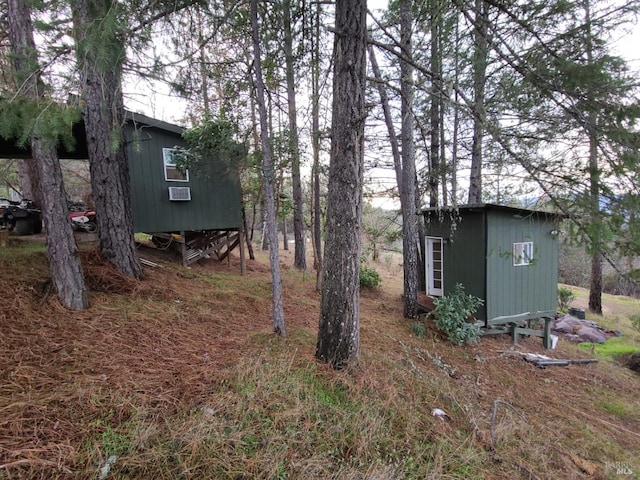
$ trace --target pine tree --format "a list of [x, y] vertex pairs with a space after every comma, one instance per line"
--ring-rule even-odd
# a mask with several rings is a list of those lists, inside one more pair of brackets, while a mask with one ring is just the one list
[[[7, 0], [9, 30], [17, 88], [13, 108], [20, 111], [27, 124], [21, 127], [29, 132], [33, 163], [39, 180], [46, 235], [47, 252], [53, 282], [60, 300], [65, 307], [76, 310], [88, 308], [88, 301], [85, 283], [75, 240], [68, 215], [68, 210], [62, 175], [56, 148], [57, 138], [48, 126], [61, 120], [53, 117], [61, 111], [45, 95], [45, 86], [41, 79], [29, 8], [23, 0]], [[71, 122], [66, 125], [71, 131]], [[34, 114], [33, 118], [29, 118], [29, 113]]]
[[334, 58], [332, 140], [330, 162], [326, 234], [321, 290], [320, 316], [316, 355], [319, 360], [329, 363], [335, 368], [342, 368], [351, 360], [358, 358], [360, 341], [359, 316], [359, 270], [360, 266], [364, 148], [366, 65], [366, 0], [337, 0], [336, 5], [336, 21], [334, 37]]
[[126, 30], [123, 25], [122, 3], [111, 0], [73, 0], [72, 5], [77, 64], [80, 70], [85, 129], [90, 165], [92, 193], [97, 215], [98, 233], [98, 248], [100, 255], [127, 276], [138, 278], [142, 273], [135, 246], [130, 199], [129, 169], [124, 136], [125, 114], [122, 93], [122, 69], [126, 57], [125, 44], [122, 37]]
[[266, 228], [268, 236], [272, 284], [272, 321], [275, 333], [281, 336], [286, 336], [285, 320], [283, 308], [282, 285], [279, 261], [275, 203], [274, 192], [274, 172], [271, 154], [271, 147], [268, 133], [267, 116], [264, 91], [265, 89], [262, 74], [257, 0], [251, 0], [251, 18], [254, 61], [254, 72], [256, 87], [256, 98], [260, 119], [260, 135], [262, 151], [262, 168], [264, 183], [263, 183], [266, 211]]

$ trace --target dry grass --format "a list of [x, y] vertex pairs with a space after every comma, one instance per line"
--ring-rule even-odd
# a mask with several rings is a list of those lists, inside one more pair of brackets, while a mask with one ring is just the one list
[[[283, 340], [271, 334], [268, 269], [263, 262], [251, 262], [248, 276], [239, 277], [236, 259], [230, 268], [212, 261], [188, 270], [166, 263], [164, 268], [146, 269], [144, 281], [124, 279], [89, 251], [83, 252], [83, 262], [91, 291], [91, 308], [85, 312], [66, 312], [47, 291], [47, 268], [43, 253], [21, 245], [0, 251], [3, 292], [0, 318], [0, 479], [28, 478], [253, 479], [388, 479], [619, 478], [617, 467], [640, 473], [637, 455], [640, 445], [640, 384], [638, 375], [612, 362], [541, 370], [523, 361], [516, 351], [542, 352], [539, 339], [526, 339], [514, 349], [506, 337], [487, 338], [472, 346], [458, 348], [444, 341], [431, 329], [423, 340], [411, 335], [410, 323], [401, 318], [400, 292], [401, 277], [396, 270], [383, 272], [383, 291], [362, 294], [362, 357], [348, 371], [334, 372], [314, 360], [318, 297], [313, 274], [284, 270], [285, 311], [289, 336]], [[575, 358], [591, 355], [583, 349], [561, 342], [553, 356]], [[437, 406], [450, 416], [444, 421], [430, 413]], [[291, 255], [284, 252], [281, 260], [287, 265]]]

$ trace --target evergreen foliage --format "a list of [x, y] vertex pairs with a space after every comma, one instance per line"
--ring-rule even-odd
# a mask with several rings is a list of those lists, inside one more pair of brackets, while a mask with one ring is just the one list
[[80, 120], [81, 113], [76, 107], [60, 104], [51, 100], [35, 99], [22, 96], [17, 96], [11, 99], [0, 98], [0, 116], [2, 120], [0, 124], [0, 135], [6, 140], [13, 141], [19, 147], [29, 147], [32, 133], [37, 133], [40, 137], [48, 139], [58, 145], [62, 144], [67, 150], [72, 150], [75, 146], [75, 141], [72, 130], [74, 124]]
[[576, 297], [573, 291], [566, 287], [558, 287], [558, 306], [561, 311], [566, 312], [566, 311], [570, 304]]
[[435, 299], [433, 303], [435, 308], [432, 314], [435, 319], [436, 327], [442, 331], [451, 342], [460, 345], [471, 343], [477, 341], [481, 333], [479, 327], [474, 323], [470, 323], [472, 316], [483, 303], [483, 300], [465, 293], [463, 285], [457, 284], [454, 291], [440, 298]]
[[248, 153], [245, 145], [234, 140], [236, 133], [236, 127], [229, 121], [223, 118], [214, 118], [206, 114], [199, 124], [190, 129], [184, 131], [183, 136], [190, 146], [186, 149], [179, 149], [177, 155], [177, 167], [183, 170], [191, 169], [208, 178], [224, 175], [238, 171], [247, 165], [248, 159]]
[[377, 288], [381, 285], [382, 281], [380, 276], [378, 272], [373, 267], [369, 267], [364, 257], [361, 257], [361, 262], [359, 272], [359, 280], [360, 286], [373, 289]]

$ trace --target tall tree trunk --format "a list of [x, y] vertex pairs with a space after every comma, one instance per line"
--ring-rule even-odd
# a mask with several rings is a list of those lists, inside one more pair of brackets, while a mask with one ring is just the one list
[[303, 200], [300, 167], [300, 153], [298, 135], [295, 80], [295, 68], [293, 50], [293, 37], [291, 27], [291, 17], [290, 0], [283, 0], [284, 32], [284, 49], [285, 55], [289, 129], [289, 148], [291, 157], [293, 201], [293, 214], [294, 252], [294, 267], [301, 270], [306, 270], [306, 257], [304, 235]]
[[[602, 230], [603, 228], [600, 207], [600, 172], [598, 158], [598, 117], [596, 112], [592, 111], [588, 113], [586, 130], [589, 141], [589, 166], [591, 225], [591, 248], [592, 254], [589, 299], [589, 310], [597, 314], [602, 314]], [[594, 48], [591, 27], [591, 9], [590, 0], [584, 0], [583, 5], [585, 16], [586, 35], [585, 46], [587, 60], [590, 65], [594, 63], [593, 52]]]
[[262, 74], [258, 20], [258, 11], [257, 0], [251, 0], [251, 21], [254, 58], [253, 64], [256, 87], [256, 99], [260, 120], [260, 136], [263, 156], [262, 160], [263, 184], [266, 212], [266, 221], [269, 246], [271, 274], [272, 278], [272, 320], [275, 333], [281, 336], [286, 336], [285, 322], [283, 306], [282, 286], [278, 252], [277, 230], [274, 191], [274, 170], [272, 160], [270, 143], [268, 133], [267, 115], [264, 94], [265, 88]]
[[[266, 219], [267, 215], [267, 211], [265, 203], [263, 199], [262, 205], [261, 212], [263, 219], [262, 224], [261, 247], [261, 251], [265, 251], [269, 250], [269, 240], [268, 223]], [[265, 196], [263, 192], [263, 198]], [[264, 184], [263, 187], [264, 190]], [[275, 206], [274, 209], [275, 212]], [[264, 183], [264, 178], [263, 181]]]
[[[418, 313], [413, 313], [413, 309], [417, 309], [417, 291], [423, 288], [424, 280], [420, 273], [424, 271], [419, 253], [423, 243], [424, 233], [415, 215], [420, 207], [420, 202], [415, 162], [413, 155], [413, 136], [411, 132], [411, 139], [406, 141], [411, 143], [410, 152], [403, 149], [403, 153], [409, 154], [413, 160], [412, 164], [413, 178], [409, 187], [413, 191], [406, 197], [403, 193], [408, 181], [404, 176], [403, 159], [399, 146], [384, 81], [380, 72], [372, 45], [369, 45], [369, 56], [370, 62], [380, 98], [385, 122], [390, 140], [392, 155], [403, 216], [403, 251], [415, 251], [415, 260], [412, 253], [408, 257], [403, 255], [403, 262], [408, 259], [410, 265], [403, 264], [405, 279], [403, 295], [405, 299], [411, 299], [405, 305], [405, 315], [410, 319]], [[415, 234], [404, 235], [405, 224], [404, 218], [414, 217], [415, 225]], [[414, 238], [415, 249], [405, 243], [405, 237]], [[412, 207], [406, 207], [403, 202], [413, 201]], [[411, 131], [413, 133], [413, 117], [409, 117]], [[402, 97], [407, 93], [412, 96], [412, 91], [408, 92], [402, 91]], [[410, 126], [403, 123], [403, 129]], [[402, 142], [405, 142], [404, 133]], [[404, 212], [410, 212], [407, 216]], [[407, 270], [411, 270], [407, 276]], [[414, 227], [410, 225], [409, 230]]]
[[287, 225], [287, 221], [285, 217], [283, 217], [282, 221], [282, 225], [283, 245], [283, 249], [286, 251], [290, 250], [289, 249], [288, 240]]
[[[419, 283], [419, 291], [426, 291], [425, 259], [426, 253], [425, 236], [426, 236], [423, 218], [420, 214], [416, 221], [417, 229], [417, 246], [418, 252], [417, 265], [417, 272]], [[420, 212], [422, 205], [421, 195], [417, 173], [414, 178], [415, 202], [415, 212]]]
[[84, 117], [90, 166], [92, 193], [97, 215], [99, 254], [125, 275], [136, 278], [141, 277], [142, 272], [135, 246], [130, 200], [129, 169], [124, 136], [125, 113], [123, 104], [121, 84], [122, 66], [125, 59], [125, 48], [113, 26], [117, 23], [119, 4], [112, 0], [74, 0], [72, 3], [78, 65], [80, 69], [85, 110]]
[[482, 177], [483, 145], [484, 133], [486, 122], [485, 95], [486, 74], [488, 51], [487, 31], [488, 25], [488, 4], [483, 0], [475, 0], [474, 56], [473, 63], [473, 87], [474, 91], [473, 112], [473, 120], [474, 124], [473, 131], [470, 180], [468, 200], [468, 204], [478, 204], [482, 202]]
[[597, 115], [591, 111], [588, 122], [587, 131], [589, 138], [589, 167], [591, 224], [591, 242], [590, 249], [592, 254], [591, 261], [590, 287], [588, 304], [589, 310], [597, 314], [602, 314], [602, 265], [603, 261], [602, 248], [602, 231], [603, 227], [601, 218], [600, 205], [600, 175], [598, 162], [597, 145]]
[[459, 91], [459, 80], [460, 68], [459, 51], [460, 47], [459, 20], [457, 17], [455, 26], [454, 75], [453, 86], [454, 92], [454, 98], [453, 107], [454, 113], [453, 117], [452, 150], [450, 166], [451, 184], [451, 202], [453, 206], [457, 205], [458, 193], [457, 171], [458, 161], [458, 139], [460, 124]]
[[[446, 155], [445, 120], [445, 112], [446, 104], [444, 95], [445, 95], [443, 84], [443, 72], [441, 67], [439, 73], [441, 91], [440, 100], [439, 116], [440, 134], [440, 163], [439, 167], [440, 173], [440, 179], [442, 195], [442, 206], [445, 207], [449, 206], [447, 183], [447, 177], [448, 169]], [[442, 61], [439, 66], [442, 67]]]
[[[52, 278], [59, 299], [65, 307], [76, 310], [88, 308], [88, 301], [85, 283], [75, 240], [69, 219], [66, 197], [61, 170], [54, 140], [37, 123], [31, 135], [32, 162], [40, 181], [39, 185], [46, 233], [47, 252]], [[31, 101], [38, 102], [44, 99], [44, 87], [40, 79], [37, 55], [29, 9], [23, 0], [7, 0], [7, 12], [15, 72], [22, 90]]]
[[359, 320], [359, 275], [362, 227], [362, 205], [364, 158], [364, 129], [366, 117], [365, 100], [366, 78], [366, 0], [337, 0], [335, 9], [334, 58], [332, 131], [325, 250], [321, 294], [319, 328], [316, 355], [319, 360], [329, 363], [335, 368], [342, 368], [351, 360], [359, 356], [360, 335]]
[[38, 168], [34, 159], [26, 159], [19, 162], [19, 172], [21, 193], [22, 199], [30, 199], [36, 207], [41, 208], [43, 204], [43, 195], [40, 186], [40, 179], [38, 175]]
[[369, 53], [369, 59], [380, 99], [385, 123], [389, 137], [394, 168], [399, 197], [402, 201], [402, 190], [403, 186], [402, 175], [402, 159], [396, 133], [385, 84], [378, 65], [373, 46], [370, 44], [368, 49]]
[[202, 10], [199, 4], [195, 4], [195, 12], [197, 24], [197, 39], [199, 47], [199, 55], [198, 62], [201, 85], [202, 105], [205, 115], [211, 114], [211, 109], [209, 91], [209, 78], [207, 65], [206, 50], [203, 32]]
[[312, 64], [311, 68], [312, 80], [312, 144], [313, 154], [312, 177], [312, 194], [313, 198], [312, 217], [312, 221], [314, 256], [314, 267], [316, 271], [316, 290], [321, 291], [321, 275], [323, 262], [322, 255], [322, 221], [320, 197], [320, 140], [319, 113], [320, 91], [320, 17], [321, 7], [318, 1], [314, 13], [314, 24], [312, 38]]
[[[419, 286], [418, 271], [418, 237], [415, 190], [416, 171], [414, 153], [414, 128], [413, 105], [414, 92], [413, 79], [413, 67], [410, 62], [413, 56], [412, 43], [412, 0], [402, 0], [400, 4], [400, 21], [401, 25], [400, 42], [405, 60], [400, 60], [401, 76], [401, 92], [402, 102], [401, 106], [402, 124], [402, 178], [401, 203], [403, 222], [403, 228], [404, 314], [405, 318], [416, 318], [418, 314], [418, 304], [417, 295]], [[437, 171], [436, 177], [435, 195], [437, 200]]]
[[242, 207], [242, 212], [243, 226], [245, 234], [245, 240], [250, 259], [255, 261], [255, 254], [253, 248], [253, 244], [251, 240], [253, 235], [252, 234], [252, 228], [254, 227], [249, 227], [247, 218], [246, 213], [246, 209], [244, 205]]
[[440, 114], [442, 103], [441, 63], [440, 36], [440, 30], [439, 25], [441, 13], [438, 0], [432, 0], [432, 4], [430, 16], [431, 23], [430, 56], [430, 60], [432, 73], [430, 102], [430, 145], [429, 168], [428, 184], [429, 188], [429, 203], [430, 207], [438, 207], [438, 186], [441, 166], [440, 151], [440, 130], [442, 127], [440, 123]]

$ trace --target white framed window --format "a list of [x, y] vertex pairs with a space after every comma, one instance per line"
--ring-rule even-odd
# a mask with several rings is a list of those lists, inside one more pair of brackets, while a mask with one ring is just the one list
[[189, 174], [188, 170], [185, 170], [184, 173], [177, 168], [177, 159], [175, 155], [177, 151], [176, 149], [168, 148], [163, 148], [164, 175], [166, 181], [184, 182], [189, 182]]
[[522, 242], [518, 243], [513, 243], [513, 266], [523, 266], [530, 265], [533, 261], [534, 250], [533, 246], [533, 242]]

